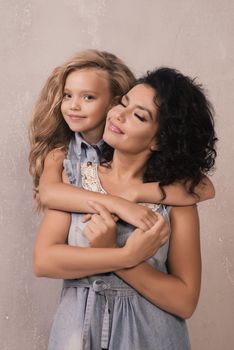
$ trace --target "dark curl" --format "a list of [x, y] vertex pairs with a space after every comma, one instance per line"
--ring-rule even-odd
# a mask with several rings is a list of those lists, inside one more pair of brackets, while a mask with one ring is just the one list
[[[157, 151], [153, 152], [148, 160], [143, 178], [144, 182], [159, 182], [163, 195], [163, 200], [165, 197], [165, 192], [162, 187], [177, 181], [183, 181], [188, 183], [189, 192], [194, 193], [194, 189], [200, 182], [205, 174], [207, 174], [213, 169], [216, 156], [215, 144], [217, 140], [214, 128], [213, 109], [205, 95], [201, 85], [197, 84], [193, 79], [183, 75], [174, 69], [164, 67], [154, 70], [138, 80], [135, 84], [144, 84], [149, 86], [155, 90], [155, 103], [157, 107], [157, 114], [158, 130], [156, 135], [157, 145]], [[106, 148], [107, 159], [111, 157], [112, 152]]]

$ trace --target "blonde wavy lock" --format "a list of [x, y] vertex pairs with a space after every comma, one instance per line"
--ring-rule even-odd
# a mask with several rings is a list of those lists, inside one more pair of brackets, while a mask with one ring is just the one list
[[73, 133], [65, 122], [61, 113], [61, 104], [63, 97], [63, 91], [66, 79], [69, 73], [76, 70], [87, 68], [96, 68], [104, 71], [108, 73], [110, 88], [113, 97], [120, 96], [127, 92], [133, 86], [135, 79], [134, 75], [124, 62], [114, 55], [106, 51], [90, 50], [86, 50], [78, 53], [66, 62], [54, 70], [47, 80], [43, 88], [35, 105], [34, 112], [29, 127], [30, 150], [29, 157], [29, 171], [33, 178], [34, 190], [38, 188], [40, 177], [43, 171], [44, 163], [47, 154], [52, 150], [57, 148], [66, 149]]

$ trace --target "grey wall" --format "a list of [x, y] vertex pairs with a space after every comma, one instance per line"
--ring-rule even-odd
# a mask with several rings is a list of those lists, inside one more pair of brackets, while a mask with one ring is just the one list
[[131, 66], [137, 75], [157, 65], [168, 65], [173, 66], [190, 75], [199, 77], [206, 87], [216, 110], [216, 121], [219, 138], [219, 153], [216, 173], [213, 178], [217, 191], [216, 199], [200, 205], [202, 251], [203, 255], [203, 283], [199, 305], [189, 324], [190, 334], [193, 350], [211, 350], [230, 349], [234, 347], [233, 317], [234, 313], [234, 272], [233, 241], [234, 214], [232, 205], [234, 164], [232, 163], [234, 130], [233, 120], [234, 60], [234, 2], [230, 0], [163, 0], [69, 0], [40, 0], [0, 0], [0, 74], [1, 78], [0, 141], [1, 178], [0, 185], [0, 222], [1, 226], [0, 245], [0, 341], [2, 350], [45, 350], [52, 318], [59, 298], [60, 281], [34, 278], [31, 269], [31, 254], [36, 230], [39, 220], [32, 212], [31, 180], [27, 172], [27, 161], [28, 147], [26, 130], [33, 104], [41, 86], [52, 69], [75, 52], [85, 48], [96, 48], [109, 50], [123, 58]]

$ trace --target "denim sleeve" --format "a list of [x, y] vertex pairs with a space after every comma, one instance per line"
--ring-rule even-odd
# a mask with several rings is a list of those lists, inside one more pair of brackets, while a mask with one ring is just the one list
[[64, 159], [63, 164], [65, 172], [71, 184], [75, 185], [76, 183], [77, 178], [76, 177], [74, 166], [72, 164], [71, 160], [67, 159]]

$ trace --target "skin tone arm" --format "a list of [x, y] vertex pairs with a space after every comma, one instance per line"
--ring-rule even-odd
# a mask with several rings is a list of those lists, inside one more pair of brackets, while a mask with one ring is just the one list
[[68, 180], [62, 171], [63, 169], [63, 163], [65, 152], [60, 150], [56, 150], [49, 153], [45, 161], [44, 171], [40, 179], [39, 192], [40, 200], [43, 206], [63, 211], [74, 212], [96, 213], [88, 204], [89, 201], [97, 201], [106, 207], [108, 207], [111, 212], [115, 214], [123, 220], [143, 230], [149, 229], [155, 221], [155, 214], [150, 209], [116, 196], [106, 195], [85, 190], [69, 184]]
[[[134, 267], [121, 270], [114, 272], [120, 277], [129, 284], [147, 299], [164, 310], [183, 318], [189, 318], [195, 310], [199, 298], [201, 275], [201, 261], [199, 231], [199, 221], [196, 206], [180, 207], [171, 209], [171, 235], [168, 259], [169, 275], [155, 269], [148, 264], [143, 262]], [[107, 246], [110, 242], [109, 238], [105, 240], [105, 234], [108, 238], [108, 231], [101, 231], [99, 223], [95, 231], [95, 220], [91, 219], [87, 225], [85, 230], [85, 234], [89, 239], [93, 247], [100, 244]], [[103, 219], [108, 215], [108, 210], [96, 203], [92, 204]]]
[[[122, 198], [110, 195], [104, 196], [101, 194], [88, 191], [76, 187], [69, 184], [62, 184], [62, 178], [63, 162], [65, 155], [64, 151], [59, 150], [49, 152], [46, 158], [44, 169], [40, 182], [39, 191], [41, 201], [44, 206], [59, 210], [74, 212], [89, 212], [93, 213], [88, 205], [87, 200], [97, 201], [124, 220], [134, 225], [143, 229], [149, 228], [148, 223], [152, 219], [150, 211], [142, 207], [132, 206], [127, 199], [136, 202], [146, 201], [156, 203], [161, 201], [161, 192], [157, 183], [153, 183], [143, 184], [139, 186], [133, 187], [127, 192], [123, 193]], [[200, 197], [189, 194], [186, 190], [185, 186], [179, 183], [167, 186], [165, 188], [167, 196], [163, 203], [174, 205], [190, 205], [200, 201], [214, 197], [214, 189], [213, 185], [209, 179], [205, 176], [203, 183], [197, 187], [196, 192]], [[135, 213], [133, 220], [132, 212]]]
[[160, 193], [160, 188], [158, 183], [145, 183], [136, 187], [132, 186], [130, 189], [130, 193], [125, 192], [123, 195], [124, 198], [128, 198], [131, 196], [131, 192], [135, 193], [135, 197], [137, 202], [143, 202], [145, 201], [151, 203], [161, 203], [176, 206], [186, 206], [195, 204], [199, 202], [211, 199], [215, 197], [215, 189], [213, 184], [210, 179], [205, 175], [201, 182], [196, 186], [194, 190], [194, 194], [188, 193], [188, 185], [179, 182], [164, 186], [166, 197], [164, 200], [161, 200], [161, 196], [157, 201], [158, 195]]
[[149, 264], [143, 263], [131, 269], [123, 269], [116, 274], [124, 280], [145, 297], [153, 303], [165, 310], [186, 319], [190, 317], [195, 309], [199, 298], [201, 275], [201, 261], [200, 250], [199, 227], [198, 216], [196, 207], [183, 207], [173, 208], [171, 212], [171, 228], [172, 230], [170, 242], [170, 246], [168, 259], [169, 273], [168, 275], [152, 268]]
[[[118, 270], [124, 268], [134, 266], [148, 258], [154, 254], [165, 240], [168, 239], [168, 229], [162, 217], [158, 215], [155, 224], [147, 231], [136, 229], [126, 243], [124, 247], [120, 248], [113, 245], [113, 239], [110, 247], [98, 248], [72, 246], [65, 244], [67, 237], [70, 224], [70, 214], [63, 212], [48, 209], [46, 212], [37, 234], [33, 256], [34, 273], [39, 277], [62, 278], [78, 278], [91, 275]], [[115, 235], [116, 229], [114, 221], [114, 225], [108, 226], [108, 231], [112, 228], [112, 235]]]

